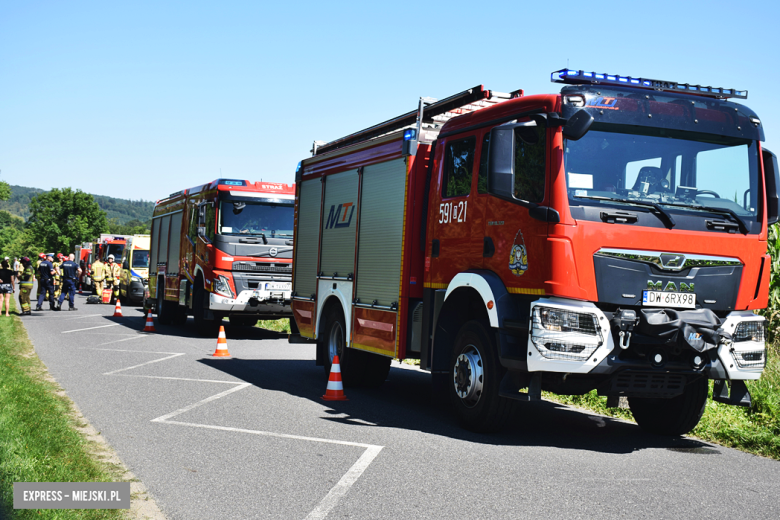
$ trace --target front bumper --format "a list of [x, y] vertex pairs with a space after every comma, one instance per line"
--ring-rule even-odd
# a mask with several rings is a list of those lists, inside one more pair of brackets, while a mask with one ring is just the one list
[[292, 315], [292, 311], [290, 306], [291, 298], [291, 291], [283, 291], [245, 290], [240, 292], [236, 298], [231, 298], [215, 293], [210, 293], [209, 302], [209, 310], [225, 313], [239, 313], [263, 315], [276, 314]]
[[[621, 355], [624, 351], [616, 344], [611, 331], [608, 317], [594, 303], [555, 298], [543, 298], [531, 304], [531, 332], [528, 337], [527, 347], [528, 371], [607, 376], [625, 370], [634, 370], [665, 374], [707, 375], [709, 379], [754, 380], [761, 377], [766, 359], [766, 346], [763, 337], [758, 341], [722, 341], [717, 348], [698, 353], [692, 350], [678, 355], [676, 359], [654, 367], [648, 359], [639, 359]], [[565, 356], [538, 347], [534, 343], [534, 338], [541, 344], [540, 338], [558, 344], [575, 343], [581, 334], [543, 330], [533, 321], [535, 307], [546, 307], [579, 314], [596, 316], [598, 347], [577, 359], [575, 354]], [[726, 332], [733, 335], [741, 322], [763, 322], [764, 318], [749, 311], [734, 311], [729, 313], [721, 327]], [[700, 354], [702, 362], [698, 365], [692, 362], [696, 354]]]

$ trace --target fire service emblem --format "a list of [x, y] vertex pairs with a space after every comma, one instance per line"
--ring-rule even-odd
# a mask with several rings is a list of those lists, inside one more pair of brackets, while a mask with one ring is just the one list
[[[518, 276], [522, 276], [528, 268], [527, 252], [522, 233], [519, 229], [514, 239], [514, 240], [510, 255], [509, 264], [509, 268], [514, 275]], [[518, 244], [518, 236], [521, 238]]]

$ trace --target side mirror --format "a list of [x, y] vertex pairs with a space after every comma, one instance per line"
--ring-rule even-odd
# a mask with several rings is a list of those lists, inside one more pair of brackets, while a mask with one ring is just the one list
[[593, 116], [584, 110], [579, 110], [570, 118], [568, 120], [564, 126], [562, 131], [564, 138], [576, 141], [583, 137], [589, 130], [594, 120]]
[[506, 125], [493, 128], [490, 135], [490, 143], [488, 153], [488, 190], [491, 195], [507, 200], [514, 200], [514, 173], [515, 139], [514, 135], [515, 129], [513, 125]]
[[197, 235], [200, 237], [205, 237], [206, 235], [206, 230], [205, 226], [199, 226], [197, 229]]
[[[203, 204], [198, 206], [198, 226], [203, 226], [205, 225], [206, 217], [206, 206], [207, 205]], [[199, 236], [203, 236], [201, 235], [200, 234], [200, 230], [199, 232]]]
[[123, 261], [123, 269], [128, 269], [130, 268], [128, 259], [125, 259], [124, 263]]
[[767, 218], [768, 226], [777, 223], [780, 218], [780, 197], [778, 193], [780, 186], [780, 170], [778, 167], [778, 160], [776, 155], [767, 149], [762, 150], [764, 170], [767, 207]]

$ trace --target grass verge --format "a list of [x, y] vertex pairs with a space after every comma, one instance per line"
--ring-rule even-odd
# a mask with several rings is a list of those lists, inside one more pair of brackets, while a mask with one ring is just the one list
[[286, 333], [290, 333], [289, 319], [283, 318], [284, 319], [272, 320], [259, 320], [255, 326], [264, 329], [276, 332]]
[[126, 517], [124, 510], [13, 510], [13, 482], [117, 482], [117, 468], [93, 458], [94, 447], [76, 430], [77, 425], [71, 405], [57, 384], [47, 379], [46, 369], [35, 353], [19, 317], [0, 318], [0, 517], [16, 519], [38, 518], [61, 519], [114, 519]]
[[[752, 398], [752, 406], [748, 408], [736, 407], [716, 402], [711, 399], [712, 391], [712, 381], [710, 385], [710, 398], [707, 402], [704, 414], [700, 422], [690, 435], [701, 439], [762, 456], [780, 460], [780, 346], [776, 343], [768, 350], [768, 364], [760, 380], [746, 382]], [[634, 421], [629, 409], [615, 408], [606, 408], [606, 397], [598, 397], [595, 390], [583, 396], [561, 396], [544, 392], [544, 397], [549, 400], [589, 409], [605, 415]]]

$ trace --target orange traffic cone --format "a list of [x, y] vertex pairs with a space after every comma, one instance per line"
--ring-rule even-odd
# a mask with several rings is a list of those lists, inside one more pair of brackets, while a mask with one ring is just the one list
[[113, 317], [123, 317], [121, 306], [121, 301], [117, 300]]
[[325, 395], [321, 396], [324, 400], [343, 401], [348, 400], [345, 395], [343, 389], [343, 385], [341, 375], [340, 364], [338, 356], [334, 356]]
[[143, 330], [143, 332], [156, 332], [154, 325], [154, 323], [152, 317], [152, 313], [150, 310], [147, 314], [146, 320], [146, 324]]
[[212, 356], [213, 357], [230, 357], [230, 355], [227, 348], [227, 344], [224, 326], [220, 326], [216, 350]]

